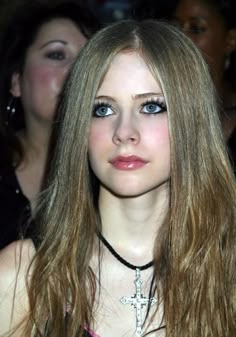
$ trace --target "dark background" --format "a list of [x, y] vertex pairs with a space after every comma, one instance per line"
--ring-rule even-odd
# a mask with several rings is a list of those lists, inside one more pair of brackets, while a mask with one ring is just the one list
[[[88, 5], [99, 19], [105, 24], [120, 20], [122, 19], [129, 18], [134, 4], [137, 0], [74, 0], [72, 1]], [[2, 25], [5, 20], [8, 16], [12, 8], [22, 3], [22, 4], [33, 1], [35, 0], [0, 0], [0, 25]], [[42, 2], [46, 2], [50, 1], [50, 3], [56, 3], [65, 2], [68, 0], [39, 0]]]

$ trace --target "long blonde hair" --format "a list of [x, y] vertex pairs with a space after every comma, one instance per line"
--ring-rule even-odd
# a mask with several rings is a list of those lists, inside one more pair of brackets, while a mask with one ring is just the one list
[[[154, 258], [156, 282], [161, 281], [167, 337], [204, 337], [233, 336], [236, 330], [235, 289], [236, 282], [235, 277], [236, 260], [235, 245], [235, 182], [228, 158], [219, 120], [215, 91], [206, 65], [198, 51], [191, 41], [175, 28], [165, 23], [152, 21], [137, 22], [130, 20], [113, 24], [97, 33], [87, 44], [78, 56], [65, 87], [59, 111], [56, 127], [57, 141], [50, 171], [36, 221], [39, 229], [39, 245], [34, 261], [31, 279], [29, 286], [30, 311], [28, 325], [28, 335], [36, 336], [43, 332], [46, 320], [50, 321], [50, 336], [59, 337], [67, 335], [71, 337], [82, 336], [84, 326], [89, 326], [93, 319], [93, 304], [96, 290], [93, 273], [89, 266], [90, 259], [92, 254], [96, 229], [101, 227], [97, 205], [97, 195], [94, 191], [93, 174], [90, 169], [88, 159], [88, 138], [95, 96], [114, 56], [124, 51], [135, 51], [143, 57], [153, 75], [160, 84], [167, 104], [171, 147], [170, 205], [166, 220], [156, 241]], [[69, 300], [70, 316], [69, 320], [65, 320], [65, 308]]]

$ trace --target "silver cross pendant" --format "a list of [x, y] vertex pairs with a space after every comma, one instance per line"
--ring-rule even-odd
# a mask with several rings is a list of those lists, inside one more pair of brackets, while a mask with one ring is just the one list
[[144, 297], [141, 291], [141, 286], [143, 282], [142, 282], [139, 268], [136, 268], [135, 274], [136, 273], [134, 284], [135, 282], [135, 294], [131, 297], [127, 297], [125, 296], [120, 299], [121, 304], [129, 304], [133, 306], [136, 310], [136, 327], [135, 336], [138, 337], [142, 337], [143, 330], [142, 327], [143, 323], [142, 312], [143, 307], [145, 307], [150, 303], [151, 306], [158, 302], [157, 301], [156, 298], [152, 297], [153, 298], [148, 298]]

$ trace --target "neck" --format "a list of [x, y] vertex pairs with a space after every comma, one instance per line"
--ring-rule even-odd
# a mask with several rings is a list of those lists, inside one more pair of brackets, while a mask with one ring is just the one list
[[51, 128], [35, 127], [37, 128], [28, 128], [20, 132], [18, 135], [23, 147], [23, 159], [19, 166], [18, 166], [16, 170], [16, 174], [18, 181], [25, 196], [30, 200], [32, 209], [34, 208], [35, 201], [40, 190], [44, 175], [47, 159], [48, 149], [51, 131]]
[[22, 164], [26, 165], [30, 165], [35, 162], [40, 163], [44, 166], [46, 161], [51, 133], [51, 128], [47, 127], [43, 127], [37, 128], [39, 127], [35, 128], [28, 128], [20, 132], [19, 132], [18, 136], [21, 142], [23, 147], [23, 151], [24, 155]]
[[[115, 196], [105, 189], [101, 187], [99, 202], [99, 206], [101, 217], [103, 234], [110, 244], [122, 254], [122, 251], [127, 251], [127, 246], [132, 255], [139, 257], [151, 252], [158, 232], [166, 216], [168, 205], [168, 189], [166, 184], [157, 192], [149, 192], [148, 194], [133, 198], [120, 198]], [[153, 259], [150, 255], [148, 259]]]

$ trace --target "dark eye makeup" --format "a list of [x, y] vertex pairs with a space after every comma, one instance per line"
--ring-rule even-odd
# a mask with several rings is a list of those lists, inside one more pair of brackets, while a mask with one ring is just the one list
[[96, 102], [93, 109], [93, 115], [94, 117], [98, 117], [103, 118], [108, 116], [112, 114], [112, 105], [106, 102]]
[[167, 111], [166, 104], [163, 98], [160, 99], [158, 98], [155, 99], [151, 99], [141, 104], [142, 109], [141, 110], [142, 113], [145, 114], [151, 114], [153, 115], [161, 113]]
[[46, 53], [46, 57], [53, 60], [60, 61], [65, 59], [66, 57], [65, 52], [60, 50], [57, 50], [53, 51], [49, 51]]
[[[148, 115], [154, 115], [165, 112], [167, 110], [166, 105], [164, 98], [154, 98], [156, 99], [151, 99], [144, 102], [140, 105], [140, 113]], [[114, 110], [112, 105], [110, 103], [101, 101], [96, 103], [95, 104], [93, 110], [93, 117], [104, 118], [109, 116], [113, 114]]]

